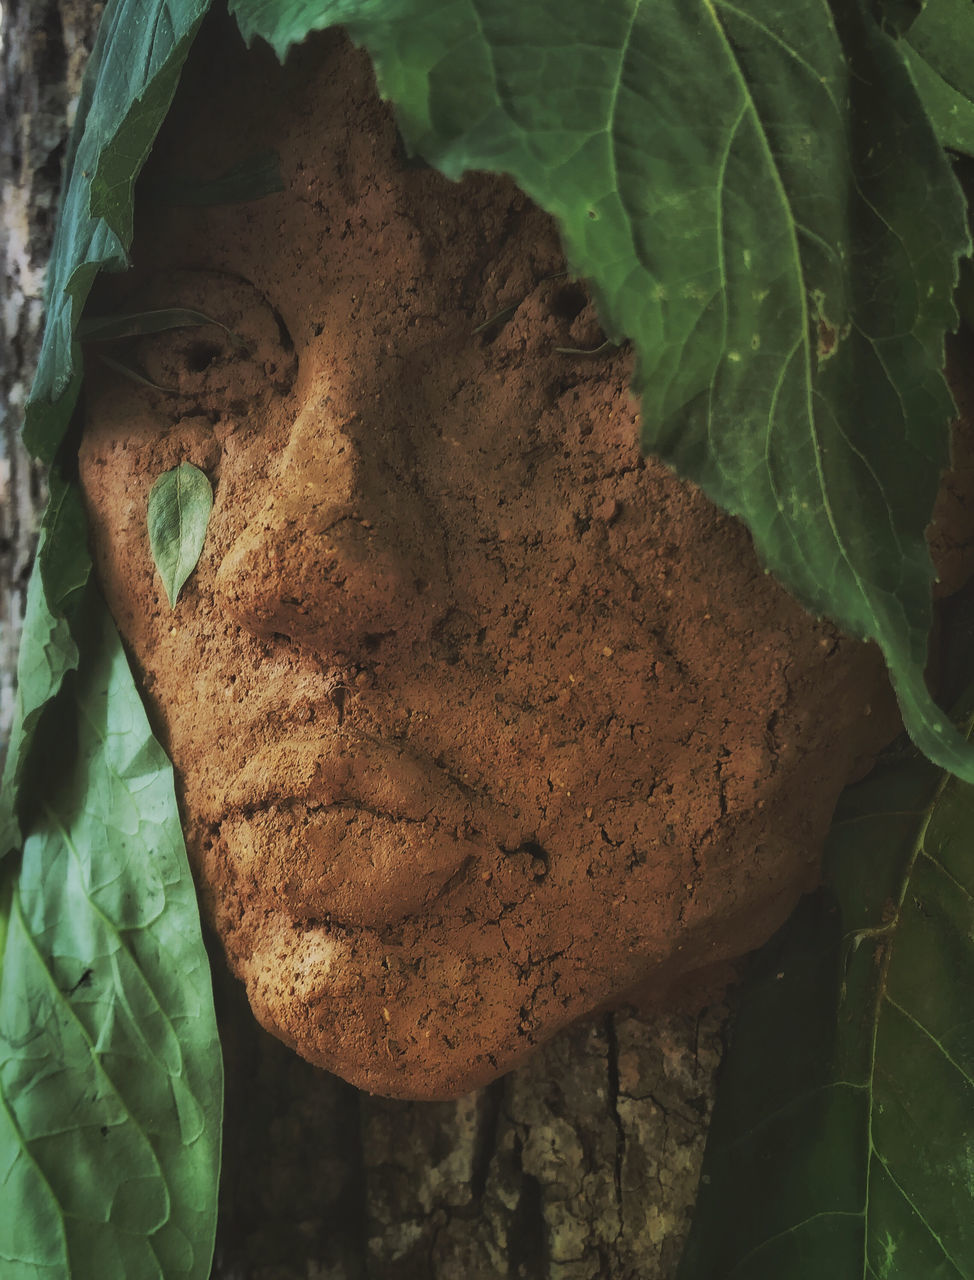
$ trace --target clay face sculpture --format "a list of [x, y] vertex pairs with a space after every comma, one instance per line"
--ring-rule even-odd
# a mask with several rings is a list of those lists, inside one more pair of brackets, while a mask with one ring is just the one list
[[[812, 882], [832, 805], [853, 768], [892, 735], [889, 699], [875, 654], [805, 616], [758, 567], [745, 531], [659, 465], [639, 458], [625, 353], [588, 357], [558, 351], [600, 344], [592, 310], [561, 264], [551, 225], [504, 181], [475, 178], [458, 185], [407, 165], [363, 59], [338, 39], [313, 40], [282, 72], [259, 54], [228, 53], [220, 76], [190, 68], [149, 177], [230, 167], [266, 141], [279, 151], [286, 191], [241, 205], [175, 209], [148, 201], [140, 216], [126, 306], [190, 306], [226, 324], [145, 338], [127, 352], [167, 394], [94, 369], [80, 460], [98, 572], [176, 773], [187, 839], [204, 907], [262, 1023], [308, 1058], [371, 1090], [398, 1096], [448, 1097], [490, 1080], [564, 1025], [651, 977], [658, 985], [759, 944]], [[215, 504], [200, 564], [172, 612], [149, 554], [145, 502], [155, 478], [188, 460], [214, 481]]]

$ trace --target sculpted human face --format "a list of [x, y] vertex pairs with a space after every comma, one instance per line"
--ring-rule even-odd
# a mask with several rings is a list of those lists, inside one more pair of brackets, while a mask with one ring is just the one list
[[[313, 42], [284, 74], [242, 54], [228, 62], [218, 101], [190, 74], [154, 173], [228, 167], [267, 140], [278, 149], [286, 190], [240, 206], [143, 210], [125, 306], [190, 306], [225, 324], [142, 339], [124, 351], [163, 392], [92, 367], [81, 461], [98, 573], [176, 772], [187, 842], [205, 908], [262, 1023], [306, 1056], [363, 1087], [397, 1096], [449, 1096], [491, 1079], [567, 1022], [655, 976], [656, 984], [756, 945], [810, 881], [831, 806], [852, 765], [890, 733], [878, 665], [870, 654], [803, 616], [758, 568], [744, 531], [658, 465], [640, 460], [624, 355], [578, 356], [556, 350], [600, 343], [581, 291], [564, 276], [550, 225], [504, 182], [476, 178], [458, 186], [405, 166], [360, 56], [329, 40]], [[147, 546], [146, 499], [155, 478], [185, 460], [210, 476], [216, 497], [201, 561], [171, 611]]]

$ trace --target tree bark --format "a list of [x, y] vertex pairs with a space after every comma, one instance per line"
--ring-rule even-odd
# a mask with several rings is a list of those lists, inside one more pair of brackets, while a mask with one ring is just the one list
[[215, 1277], [225, 1280], [602, 1280], [673, 1280], [692, 1209], [721, 1047], [724, 1007], [642, 1018], [630, 1013], [609, 1013], [578, 1024], [556, 1037], [521, 1068], [456, 1102], [399, 1102], [370, 1096], [308, 1065], [258, 1027], [241, 992], [219, 961], [215, 965], [227, 1072], [227, 1126]]
[[41, 471], [28, 457], [19, 440], [23, 411], [39, 347], [43, 318], [43, 279], [53, 231], [66, 131], [76, 104], [81, 75], [102, 5], [69, 0], [3, 0], [0, 55], [0, 263], [3, 285], [0, 313], [0, 583], [0, 756], [8, 739], [12, 714], [16, 661], [28, 579], [45, 494]]
[[[695, 1193], [720, 1046], [724, 1010], [718, 1003], [698, 1013], [671, 1013], [644, 1019], [631, 1013], [606, 1013], [568, 1029], [512, 1074], [454, 1103], [406, 1103], [371, 1097], [306, 1064], [259, 1028], [213, 945], [214, 969], [227, 1074], [227, 1112], [215, 1280], [647, 1280], [673, 1280]], [[16, 655], [28, 576], [43, 498], [43, 477], [19, 445], [18, 432], [41, 335], [43, 272], [50, 247], [65, 139], [101, 7], [78, 0], [4, 0], [0, 124], [0, 262], [4, 281], [0, 359], [0, 745], [9, 733]]]

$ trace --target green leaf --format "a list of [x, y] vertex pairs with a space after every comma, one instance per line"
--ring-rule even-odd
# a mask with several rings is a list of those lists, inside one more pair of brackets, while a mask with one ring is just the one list
[[150, 493], [147, 522], [151, 551], [171, 606], [175, 608], [180, 590], [199, 560], [213, 503], [212, 487], [204, 473], [190, 463], [184, 463], [158, 477]]
[[132, 188], [171, 102], [183, 63], [210, 0], [109, 0], [85, 76], [66, 162], [60, 214], [47, 278], [45, 330], [38, 367], [27, 408], [24, 438], [28, 448], [44, 461], [51, 462], [68, 426], [81, 383], [81, 363], [74, 332], [94, 278], [103, 265], [116, 270], [128, 265], [127, 252], [132, 236]]
[[917, 744], [936, 761], [974, 781], [974, 753], [932, 701], [924, 681], [933, 572], [924, 537], [946, 456], [952, 402], [942, 374], [944, 334], [957, 323], [952, 298], [959, 258], [968, 247], [963, 196], [930, 126], [898, 47], [859, 0], [799, 5], [778, 0], [614, 0], [524, 4], [521, 0], [456, 0], [431, 6], [423, 0], [230, 0], [245, 37], [261, 34], [281, 54], [309, 30], [341, 21], [373, 57], [380, 89], [393, 103], [406, 142], [452, 179], [473, 168], [506, 172], [559, 222], [570, 267], [591, 281], [607, 338], [634, 340], [645, 447], [701, 486], [717, 504], [746, 521], [763, 562], [812, 613], [831, 615], [847, 633], [877, 640], [885, 655], [907, 727]]
[[918, 53], [905, 42], [904, 51], [917, 87], [942, 146], [969, 155], [974, 155], [974, 102], [968, 97], [958, 92]]
[[968, 100], [974, 98], [974, 7], [969, 0], [926, 0], [922, 12], [908, 32], [908, 43], [918, 53], [955, 89]]
[[66, 674], [77, 667], [77, 648], [71, 633], [70, 620], [90, 573], [91, 563], [87, 547], [87, 524], [78, 487], [67, 484], [59, 468], [53, 468], [49, 475], [49, 501], [42, 523], [37, 554], [28, 586], [26, 611], [18, 660], [18, 685], [14, 720], [0, 788], [0, 861], [20, 844], [19, 820], [15, 808], [28, 757], [45, 708], [61, 687]]
[[930, 763], [903, 749], [891, 752], [865, 781], [846, 791], [838, 808], [826, 851], [823, 893], [804, 902], [790, 923], [754, 959], [719, 1085], [697, 1210], [678, 1280], [819, 1280], [828, 1275], [886, 1280], [970, 1280], [974, 1275], [974, 1164], [974, 1031], [970, 1003], [974, 972], [974, 788], [938, 771]]
[[280, 168], [280, 158], [276, 151], [270, 150], [248, 157], [216, 177], [209, 179], [186, 177], [174, 175], [143, 184], [142, 195], [155, 205], [190, 206], [202, 207], [246, 202], [285, 190]]
[[60, 737], [48, 759], [47, 803], [30, 822], [20, 864], [6, 863], [0, 893], [6, 912], [0, 979], [0, 1255], [4, 1280], [43, 1274], [80, 1280], [207, 1279], [215, 1226], [222, 1076], [208, 968], [168, 761], [152, 737], [116, 631], [95, 591], [86, 593], [92, 632], [81, 644], [78, 675], [57, 697]]
[[886, 30], [901, 36], [906, 33], [920, 14], [927, 0], [872, 0], [872, 10]]
[[99, 353], [97, 358], [103, 364], [112, 369], [131, 382], [168, 394], [177, 396], [186, 394], [176, 387], [167, 387], [151, 380], [138, 368], [125, 362], [116, 360], [103, 353]]
[[974, 4], [969, 0], [928, 0], [921, 15], [911, 27], [903, 48], [919, 91], [942, 145], [974, 156]]
[[968, 258], [961, 265], [961, 272], [956, 296], [958, 309], [967, 326], [974, 332], [974, 263]]
[[220, 322], [197, 311], [183, 308], [166, 308], [157, 310], [111, 315], [84, 315], [77, 328], [76, 335], [82, 341], [108, 342], [121, 339], [155, 334], [181, 328], [216, 325], [229, 334], [230, 330]]

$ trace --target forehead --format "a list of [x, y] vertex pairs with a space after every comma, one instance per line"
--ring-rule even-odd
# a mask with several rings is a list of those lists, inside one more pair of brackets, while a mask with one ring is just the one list
[[[369, 62], [336, 32], [301, 46], [282, 69], [266, 50], [245, 51], [221, 34], [220, 41], [197, 48], [140, 188], [132, 280], [123, 283], [133, 306], [191, 306], [228, 323], [261, 330], [276, 326], [296, 356], [298, 400], [327, 396], [330, 384], [355, 398], [363, 430], [388, 436], [385, 447], [433, 448], [440, 481], [447, 488], [469, 482], [472, 468], [482, 490], [520, 485], [545, 469], [570, 467], [588, 482], [638, 464], [635, 406], [628, 394], [629, 361], [614, 350], [585, 355], [604, 339], [583, 288], [567, 275], [553, 223], [503, 178], [473, 174], [457, 184], [407, 159], [389, 111], [377, 98]], [[171, 203], [165, 192], [207, 190], [224, 173], [266, 172], [272, 156], [283, 190], [238, 203]], [[277, 375], [286, 361], [274, 340], [260, 342]], [[241, 315], [241, 281], [251, 292], [255, 306]], [[185, 334], [182, 345], [195, 349], [196, 337]]]
[[[445, 325], [463, 313], [471, 329], [493, 317], [477, 314], [486, 286], [504, 307], [521, 301], [539, 281], [552, 277], [566, 283], [555, 227], [507, 179], [475, 174], [456, 184], [406, 156], [388, 108], [378, 100], [368, 60], [339, 34], [328, 33], [297, 49], [283, 69], [267, 54], [221, 43], [211, 52], [221, 66], [214, 71], [205, 45], [190, 64], [141, 186], [135, 254], [137, 267], [149, 258], [158, 267], [199, 263], [245, 277], [271, 298], [286, 290], [284, 318], [297, 346], [307, 345], [326, 328], [334, 335], [368, 315], [377, 338], [395, 331], [401, 311], [408, 310], [414, 323], [439, 317]], [[276, 165], [283, 190], [260, 199], [224, 204], [175, 204], [165, 196], [168, 189], [190, 194], [225, 173], [265, 172]], [[495, 339], [503, 324], [496, 323], [485, 330], [487, 340]]]

